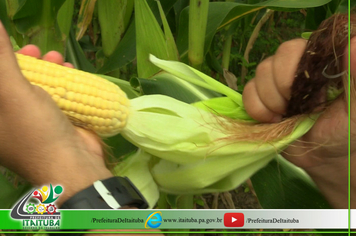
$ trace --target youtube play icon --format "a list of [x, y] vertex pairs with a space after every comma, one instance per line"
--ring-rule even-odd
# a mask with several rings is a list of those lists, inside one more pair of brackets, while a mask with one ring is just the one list
[[243, 227], [244, 225], [244, 214], [242, 213], [225, 213], [224, 216], [224, 226], [227, 227]]

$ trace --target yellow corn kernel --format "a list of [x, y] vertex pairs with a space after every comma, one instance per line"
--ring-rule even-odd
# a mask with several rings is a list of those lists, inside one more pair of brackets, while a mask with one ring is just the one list
[[63, 98], [65, 97], [67, 92], [64, 88], [60, 87], [55, 87], [55, 94], [56, 94]]
[[49, 93], [57, 104], [68, 117], [76, 119], [73, 124], [90, 128], [102, 137], [109, 137], [118, 134], [124, 127], [127, 122], [126, 120], [129, 114], [129, 100], [124, 92], [119, 87], [112, 83], [95, 75], [89, 73], [66, 67], [20, 54], [16, 54], [18, 63], [25, 78], [33, 84], [41, 87]]

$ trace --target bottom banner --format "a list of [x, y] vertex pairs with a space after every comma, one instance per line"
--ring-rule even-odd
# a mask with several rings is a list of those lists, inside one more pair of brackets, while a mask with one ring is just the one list
[[160, 210], [61, 210], [48, 208], [43, 210], [31, 210], [33, 206], [29, 205], [25, 212], [10, 210], [0, 210], [0, 230], [57, 230], [61, 229], [70, 230], [103, 229], [225, 229], [229, 228], [262, 229], [348, 229], [348, 210], [339, 210], [335, 209], [321, 210], [241, 210], [237, 209], [233, 210], [168, 210], [164, 209]]

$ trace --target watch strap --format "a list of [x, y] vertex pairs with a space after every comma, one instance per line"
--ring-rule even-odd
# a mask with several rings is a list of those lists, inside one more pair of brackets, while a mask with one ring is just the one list
[[148, 206], [147, 202], [143, 196], [134, 185], [127, 177], [113, 177], [108, 179], [96, 181], [93, 185], [81, 191], [72, 197], [62, 204], [61, 209], [117, 209], [122, 208], [133, 207], [141, 209], [146, 209]]

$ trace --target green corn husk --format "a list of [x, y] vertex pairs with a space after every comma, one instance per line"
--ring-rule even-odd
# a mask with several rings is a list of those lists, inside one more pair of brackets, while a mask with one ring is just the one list
[[229, 135], [221, 124], [228, 121], [208, 112], [166, 96], [160, 95], [150, 95], [136, 98], [131, 101], [132, 107], [132, 113], [127, 125], [122, 134], [125, 138], [146, 152], [160, 158], [150, 169], [154, 179], [162, 191], [175, 194], [202, 193], [217, 191], [226, 191], [234, 188], [242, 183], [271, 160], [289, 144], [305, 134], [312, 126], [316, 120], [316, 116], [301, 118], [291, 135], [285, 137], [273, 143], [249, 142], [233, 142], [225, 140]]
[[[292, 133], [272, 142], [265, 142], [261, 140], [250, 141], [246, 140], [237, 141], [231, 138], [233, 133], [237, 132], [229, 129], [229, 123], [232, 119], [221, 116], [223, 114], [235, 119], [251, 123], [252, 119], [247, 114], [242, 106], [241, 95], [200, 72], [182, 63], [169, 61], [164, 61], [151, 56], [151, 62], [175, 76], [177, 80], [182, 79], [226, 95], [226, 97], [212, 99], [193, 104], [188, 104], [164, 95], [149, 95], [131, 99], [131, 112], [127, 125], [121, 134], [128, 140], [140, 148], [142, 153], [148, 153], [152, 155], [148, 165], [144, 165], [144, 173], [151, 173], [152, 177], [150, 185], [156, 184], [161, 191], [174, 194], [197, 194], [220, 191], [227, 191], [235, 188], [242, 183], [279, 154], [283, 149], [306, 133], [313, 125], [320, 114], [302, 116], [298, 119]], [[142, 161], [139, 157], [134, 160], [127, 160], [132, 166]], [[155, 202], [158, 198], [153, 192], [148, 195], [157, 197], [149, 202]], [[229, 112], [230, 107], [235, 113]]]
[[128, 157], [114, 168], [115, 175], [123, 176], [127, 176], [141, 192], [148, 202], [150, 208], [153, 208], [157, 201], [159, 197], [159, 191], [157, 185], [154, 180], [150, 172], [149, 163], [152, 157], [153, 156], [141, 150], [139, 150], [133, 154]]

